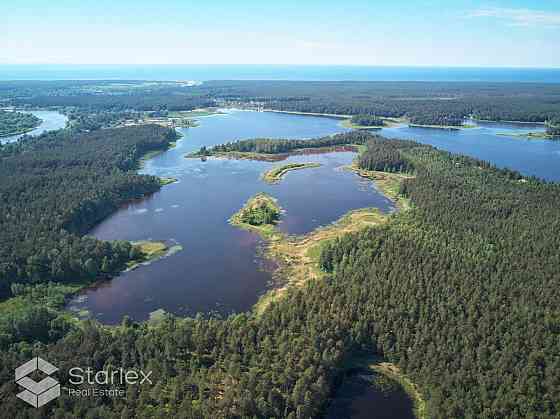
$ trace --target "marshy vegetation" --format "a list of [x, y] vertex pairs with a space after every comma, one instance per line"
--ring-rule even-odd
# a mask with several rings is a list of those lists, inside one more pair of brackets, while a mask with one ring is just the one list
[[290, 163], [281, 166], [275, 167], [265, 172], [262, 177], [264, 181], [268, 183], [273, 184], [280, 182], [284, 175], [291, 171], [304, 169], [308, 168], [312, 168], [321, 167], [320, 163]]

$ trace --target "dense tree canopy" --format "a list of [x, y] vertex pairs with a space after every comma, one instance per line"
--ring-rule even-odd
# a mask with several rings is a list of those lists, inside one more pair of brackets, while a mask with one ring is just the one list
[[234, 102], [260, 104], [265, 107], [279, 110], [350, 115], [364, 114], [391, 117], [407, 117], [421, 124], [432, 124], [431, 120], [444, 120], [451, 122], [472, 115], [476, 118], [494, 120], [543, 122], [551, 118], [560, 116], [560, 84], [463, 82], [358, 82], [264, 81], [214, 81], [205, 83], [196, 89], [202, 94], [207, 94], [217, 99]]
[[32, 114], [28, 113], [4, 111], [0, 110], [0, 137], [22, 133], [31, 130], [40, 124], [41, 119]]
[[96, 223], [115, 210], [118, 205], [126, 200], [156, 191], [160, 185], [157, 177], [137, 175], [133, 170], [139, 157], [149, 150], [166, 147], [175, 133], [159, 126], [140, 126], [136, 127], [102, 130], [86, 134], [73, 134], [65, 130], [47, 133], [35, 139], [30, 139], [0, 149], [0, 176], [2, 180], [0, 184], [0, 296], [9, 295], [11, 283], [37, 283], [47, 281], [68, 281], [110, 272], [129, 258], [130, 244], [122, 242], [113, 244], [101, 242], [89, 237], [79, 237]]
[[551, 120], [547, 122], [546, 130], [548, 134], [556, 136], [560, 136], [560, 118], [556, 118]]
[[236, 141], [214, 146], [209, 150], [204, 147], [200, 150], [198, 154], [203, 155], [208, 155], [213, 153], [236, 152], [245, 152], [269, 154], [273, 154], [286, 153], [298, 149], [307, 149], [338, 146], [342, 145], [355, 144], [355, 145], [364, 144], [373, 137], [370, 133], [359, 131], [352, 131], [347, 133], [337, 134], [316, 139], [305, 140], [260, 138]]
[[321, 253], [321, 265], [330, 276], [286, 291], [282, 299], [272, 303], [262, 314], [239, 314], [223, 319], [211, 318], [177, 319], [169, 316], [157, 324], [133, 324], [125, 319], [121, 327], [109, 329], [88, 321], [59, 339], [64, 327], [44, 310], [31, 313], [22, 328], [45, 324], [52, 333], [43, 337], [43, 343], [9, 345], [1, 352], [0, 391], [5, 416], [30, 417], [13, 396], [17, 386], [12, 381], [13, 368], [33, 354], [44, 356], [60, 368], [59, 378], [66, 386], [69, 368], [78, 365], [98, 369], [114, 367], [139, 368], [153, 371], [153, 385], [127, 386], [125, 398], [87, 398], [63, 396], [36, 412], [54, 417], [153, 418], [247, 418], [260, 417], [313, 418], [322, 414], [344, 359], [359, 350], [378, 354], [399, 365], [418, 385], [427, 401], [429, 417], [446, 418], [554, 418], [560, 413], [559, 340], [560, 323], [559, 222], [560, 187], [507, 170], [496, 169], [487, 163], [407, 141], [395, 141], [369, 135], [369, 149], [358, 162], [363, 169], [405, 170], [415, 176], [404, 183], [401, 192], [413, 201], [411, 210], [392, 216], [388, 223], [346, 236], [327, 245]]
[[376, 126], [380, 127], [384, 125], [384, 123], [383, 119], [378, 117], [374, 115], [366, 115], [360, 114], [362, 115], [354, 115], [351, 119], [351, 123], [356, 125], [363, 126]]

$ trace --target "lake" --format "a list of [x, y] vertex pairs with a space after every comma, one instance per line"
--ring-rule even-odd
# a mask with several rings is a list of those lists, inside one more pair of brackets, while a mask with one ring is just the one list
[[[210, 159], [205, 162], [198, 159], [185, 159], [184, 155], [201, 147], [252, 137], [305, 138], [322, 136], [345, 130], [337, 119], [274, 113], [229, 110], [226, 114], [200, 118], [200, 127], [179, 130], [184, 136], [174, 148], [146, 162], [141, 172], [158, 176], [177, 178], [178, 182], [165, 186], [158, 193], [126, 205], [91, 231], [96, 238], [107, 240], [165, 240], [178, 243], [185, 249], [179, 253], [152, 263], [86, 290], [70, 303], [69, 308], [77, 312], [87, 310], [90, 316], [109, 324], [119, 323], [125, 314], [138, 321], [149, 319], [150, 313], [160, 309], [182, 316], [212, 311], [224, 314], [248, 310], [271, 285], [271, 274], [264, 268], [270, 263], [258, 255], [261, 241], [257, 235], [231, 226], [227, 220], [255, 193], [266, 192], [277, 198], [284, 211], [278, 228], [289, 234], [304, 234], [336, 220], [352, 208], [375, 207], [387, 213], [394, 210], [392, 203], [377, 191], [372, 184], [340, 168], [352, 162], [356, 154], [347, 152], [293, 156], [281, 163], [240, 160]], [[522, 139], [495, 135], [499, 133], [515, 133], [544, 130], [543, 126], [480, 123], [480, 127], [458, 131], [402, 127], [382, 129], [381, 134], [391, 137], [414, 139], [440, 148], [489, 160], [499, 166], [512, 168], [550, 180], [560, 180], [560, 142]], [[269, 186], [260, 179], [261, 174], [274, 165], [288, 162], [319, 162], [322, 167], [289, 172], [279, 184]]]
[[42, 120], [41, 124], [37, 127], [28, 133], [5, 137], [0, 138], [0, 143], [6, 143], [15, 142], [24, 135], [30, 135], [34, 136], [39, 135], [46, 131], [53, 130], [57, 130], [65, 127], [68, 118], [64, 115], [60, 113], [55, 111], [38, 110], [36, 111], [21, 111], [19, 112], [30, 113], [36, 116]]
[[365, 368], [358, 368], [346, 373], [341, 384], [337, 389], [334, 397], [328, 407], [325, 419], [414, 419], [413, 402], [400, 384], [380, 374]]
[[[100, 239], [163, 240], [182, 244], [183, 251], [151, 263], [85, 290], [71, 301], [67, 308], [85, 317], [92, 317], [106, 324], [117, 324], [126, 315], [137, 321], [148, 320], [151, 314], [162, 310], [181, 316], [191, 316], [199, 312], [216, 312], [225, 315], [233, 312], [248, 311], [271, 286], [270, 262], [260, 256], [261, 240], [256, 234], [230, 226], [227, 220], [256, 192], [266, 192], [277, 198], [284, 211], [278, 228], [288, 234], [304, 234], [336, 220], [353, 208], [376, 207], [387, 213], [395, 210], [392, 203], [375, 189], [372, 183], [340, 168], [353, 160], [355, 153], [345, 152], [292, 156], [280, 163], [243, 160], [209, 159], [204, 162], [199, 159], [186, 159], [184, 155], [201, 147], [252, 137], [311, 138], [346, 131], [337, 119], [284, 114], [229, 110], [226, 114], [200, 118], [200, 127], [179, 130], [184, 135], [175, 147], [145, 162], [142, 173], [177, 178], [178, 182], [165, 186], [157, 193], [124, 206], [89, 233]], [[514, 134], [544, 130], [542, 125], [531, 125], [480, 123], [478, 127], [459, 131], [402, 127], [383, 129], [380, 133], [390, 137], [407, 138], [448, 150], [489, 160], [499, 166], [515, 168], [526, 174], [559, 181], [560, 143], [496, 135], [500, 133]], [[375, 375], [365, 369], [346, 374], [326, 412], [327, 418], [389, 418], [410, 419], [414, 418], [412, 401], [399, 384], [382, 388], [372, 384]], [[261, 174], [273, 166], [288, 162], [319, 162], [321, 167], [289, 172], [279, 184], [269, 185], [260, 180]]]
[[[154, 195], [127, 205], [96, 227], [91, 234], [100, 239], [111, 240], [115, 239], [138, 240], [146, 239], [175, 241], [184, 247], [182, 252], [127, 273], [86, 291], [70, 303], [72, 310], [88, 310], [91, 316], [105, 323], [119, 323], [125, 314], [136, 320], [147, 320], [151, 312], [161, 309], [179, 315], [193, 315], [199, 312], [215, 311], [224, 314], [248, 310], [270, 286], [271, 274], [264, 267], [268, 262], [257, 254], [261, 241], [257, 235], [229, 225], [228, 220], [253, 194], [266, 192], [277, 198], [284, 211], [278, 228], [289, 234], [303, 234], [335, 221], [351, 209], [375, 206], [386, 212], [394, 210], [392, 203], [375, 189], [371, 183], [350, 172], [341, 170], [341, 166], [350, 164], [356, 154], [348, 152], [293, 156], [281, 163], [242, 160], [186, 159], [184, 155], [205, 145], [209, 146], [237, 139], [262, 136], [273, 137], [308, 138], [327, 135], [344, 130], [335, 119], [240, 111], [232, 111], [227, 114], [201, 118], [199, 127], [180, 130], [185, 135], [174, 148], [146, 162], [142, 172], [160, 176], [177, 178], [178, 182], [164, 187]], [[268, 185], [260, 179], [261, 174], [274, 165], [297, 161], [318, 162], [321, 167], [290, 172], [278, 185]]]

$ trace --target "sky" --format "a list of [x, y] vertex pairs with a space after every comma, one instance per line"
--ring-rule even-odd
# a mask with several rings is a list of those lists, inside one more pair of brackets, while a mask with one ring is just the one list
[[398, 1], [352, 0], [247, 1], [133, 0], [2, 0], [0, 4], [0, 64], [270, 64], [424, 66], [491, 66], [560, 67], [560, 0], [518, 0], [496, 1], [460, 0], [402, 0]]

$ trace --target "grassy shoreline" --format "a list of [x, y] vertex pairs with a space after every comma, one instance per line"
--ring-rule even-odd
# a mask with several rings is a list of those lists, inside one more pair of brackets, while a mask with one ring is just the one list
[[0, 302], [0, 317], [4, 315], [13, 315], [39, 305], [44, 306], [56, 314], [76, 323], [88, 313], [71, 311], [66, 308], [69, 301], [77, 294], [83, 290], [97, 285], [113, 278], [124, 272], [134, 270], [143, 264], [150, 263], [172, 253], [182, 250], [181, 246], [177, 244], [171, 246], [164, 242], [144, 240], [130, 243], [138, 249], [138, 257], [129, 261], [119, 270], [101, 275], [101, 274], [90, 280], [85, 279], [78, 281], [65, 283], [53, 282], [35, 285], [28, 285], [24, 294], [14, 296]]
[[[383, 214], [378, 208], [363, 208], [350, 211], [332, 224], [318, 228], [302, 236], [288, 236], [278, 231], [273, 225], [260, 235], [268, 241], [263, 248], [265, 257], [276, 262], [277, 266], [273, 273], [274, 282], [282, 285], [270, 290], [260, 298], [254, 307], [255, 314], [260, 315], [270, 303], [279, 299], [290, 287], [303, 285], [310, 280], [319, 279], [325, 275], [319, 268], [319, 259], [322, 246], [329, 241], [348, 233], [359, 231], [365, 228], [383, 224], [388, 221], [390, 214]], [[373, 181], [379, 190], [395, 203], [396, 207], [402, 211], [411, 208], [410, 202], [399, 194], [400, 185], [404, 180], [413, 177], [410, 175], [381, 172], [364, 171], [353, 165], [344, 168], [355, 172], [360, 176]], [[257, 228], [252, 230], [258, 232]]]
[[345, 170], [351, 171], [363, 178], [373, 181], [376, 187], [385, 195], [393, 201], [399, 210], [408, 210], [411, 206], [410, 200], [400, 195], [400, 186], [403, 181], [414, 177], [413, 175], [398, 173], [393, 173], [378, 171], [371, 171], [359, 168], [356, 163], [344, 167]]
[[[178, 251], [182, 250], [182, 246], [177, 244], [170, 246], [166, 242], [143, 240], [145, 241], [130, 242], [133, 246], [137, 248], [137, 257], [128, 261], [124, 265], [112, 272], [100, 273], [94, 278], [90, 280], [86, 279], [77, 282], [67, 283], [60, 283], [54, 282], [50, 283], [57, 297], [57, 302], [56, 307], [53, 307], [58, 315], [73, 317], [76, 313], [73, 314], [65, 308], [68, 301], [76, 294], [83, 289], [94, 286], [98, 283], [111, 279], [120, 274], [137, 268], [144, 264], [152, 262], [160, 258]], [[171, 141], [167, 147], [150, 151], [141, 156], [137, 161], [137, 167], [141, 168], [145, 161], [168, 150], [176, 145], [176, 141]], [[0, 302], [0, 314], [7, 314], [11, 307], [18, 307], [16, 303], [21, 298], [17, 295]], [[159, 178], [161, 186], [176, 182], [178, 179], [170, 178]], [[180, 138], [180, 133], [177, 133], [179, 137]], [[16, 299], [14, 303], [11, 301]]]
[[291, 163], [278, 167], [274, 167], [270, 169], [263, 174], [262, 178], [266, 183], [273, 184], [279, 183], [288, 172], [296, 170], [300, 170], [308, 168], [316, 168], [322, 165], [319, 163]]

